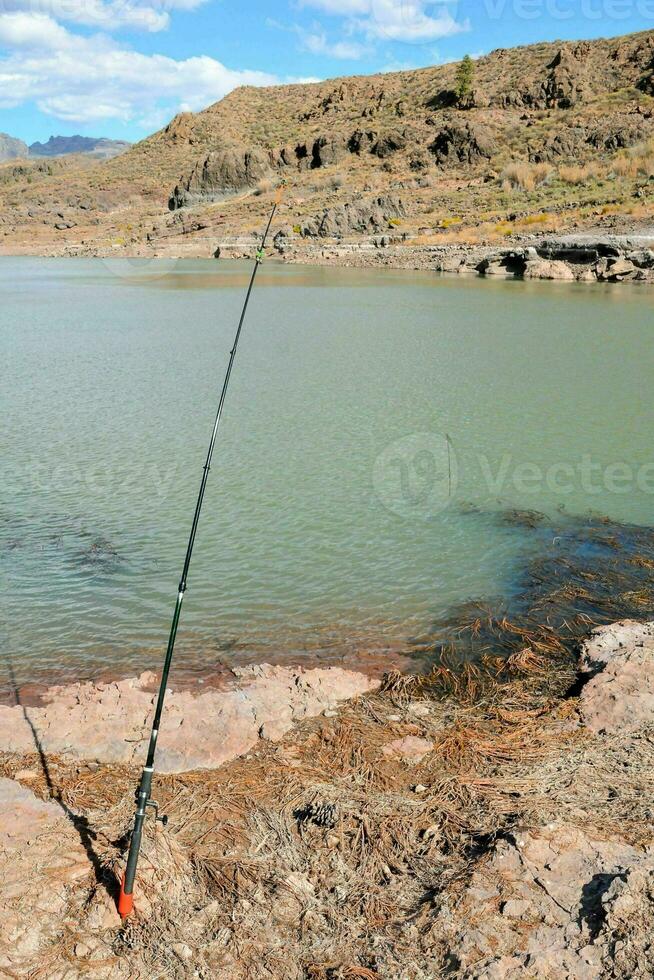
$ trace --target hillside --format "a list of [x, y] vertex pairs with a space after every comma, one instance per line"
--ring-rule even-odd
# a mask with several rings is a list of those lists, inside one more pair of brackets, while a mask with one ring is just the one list
[[67, 166], [65, 172], [30, 174], [0, 181], [2, 217], [0, 247], [5, 251], [169, 253], [211, 255], [216, 244], [259, 228], [280, 178], [288, 184], [277, 227], [289, 241], [354, 240], [381, 234], [409, 243], [498, 241], [534, 231], [550, 232], [619, 224], [636, 227], [654, 216], [654, 64], [654, 31], [609, 40], [547, 43], [495, 52], [476, 61], [471, 92], [461, 100], [455, 96], [457, 64], [380, 75], [342, 78], [313, 84], [239, 89], [201, 113], [177, 115], [167, 127], [108, 162]]

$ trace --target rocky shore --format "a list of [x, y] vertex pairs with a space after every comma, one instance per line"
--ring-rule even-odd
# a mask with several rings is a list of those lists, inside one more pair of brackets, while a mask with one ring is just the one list
[[443, 975], [478, 978], [646, 978], [654, 971], [650, 927], [654, 904], [654, 837], [651, 806], [654, 753], [654, 623], [627, 621], [593, 630], [579, 645], [575, 664], [540, 654], [532, 637], [523, 651], [454, 672], [442, 666], [423, 678], [389, 675], [380, 687], [355, 672], [261, 667], [239, 673], [232, 690], [171, 696], [162, 773], [156, 778], [156, 796], [171, 819], [167, 828], [148, 824], [136, 915], [122, 927], [114, 909], [115, 881], [124, 860], [124, 849], [153, 678], [55, 689], [40, 708], [0, 708], [0, 900], [5, 909], [0, 964], [7, 976], [123, 978], [132, 976], [245, 978], [427, 980]]
[[[543, 238], [526, 238], [505, 247], [486, 245], [413, 245], [409, 242], [400, 243], [388, 236], [377, 237], [364, 244], [291, 244], [283, 237], [276, 240], [276, 251], [285, 262], [303, 264], [320, 264], [342, 266], [400, 268], [528, 280], [552, 280], [593, 283], [654, 283], [654, 232], [632, 235], [598, 235], [588, 234]], [[244, 258], [246, 254], [241, 243], [221, 246], [220, 256]]]

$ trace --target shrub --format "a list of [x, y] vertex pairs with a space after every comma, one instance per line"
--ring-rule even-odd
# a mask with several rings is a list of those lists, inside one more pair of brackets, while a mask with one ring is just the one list
[[504, 190], [513, 190], [530, 191], [542, 184], [548, 179], [551, 173], [551, 166], [543, 163], [533, 164], [525, 162], [517, 162], [507, 166], [501, 174], [502, 186]]
[[591, 164], [581, 165], [561, 166], [559, 169], [559, 177], [564, 183], [572, 185], [577, 185], [585, 183], [597, 176], [597, 171], [595, 166]]

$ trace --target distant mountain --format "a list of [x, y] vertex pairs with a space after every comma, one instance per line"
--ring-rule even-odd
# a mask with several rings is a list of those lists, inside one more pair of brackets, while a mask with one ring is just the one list
[[117, 156], [130, 148], [131, 144], [125, 141], [113, 140], [102, 138], [85, 137], [80, 135], [68, 136], [51, 136], [46, 143], [35, 142], [29, 146], [29, 156], [40, 157], [53, 157], [74, 154], [84, 154], [103, 159], [107, 159]]
[[4, 133], [0, 133], [0, 163], [11, 159], [27, 157], [29, 152], [27, 144], [20, 140], [12, 137]]

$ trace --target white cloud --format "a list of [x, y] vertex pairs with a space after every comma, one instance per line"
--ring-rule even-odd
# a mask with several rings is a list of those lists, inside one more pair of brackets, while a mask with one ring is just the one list
[[146, 127], [148, 120], [157, 117], [166, 120], [183, 106], [196, 111], [221, 98], [239, 85], [270, 85], [280, 81], [276, 77], [259, 71], [232, 70], [211, 57], [201, 56], [180, 60], [157, 54], [147, 55], [122, 47], [106, 35], [83, 36], [71, 33], [45, 14], [0, 14], [0, 46], [10, 46], [13, 52], [0, 59], [0, 107], [9, 108], [31, 100], [44, 112], [62, 120], [81, 123], [110, 119], [136, 122]]
[[323, 11], [329, 14], [348, 16], [360, 15], [369, 13], [373, 0], [301, 0], [302, 6], [309, 6]]
[[176, 9], [183, 10], [191, 10], [207, 0], [0, 0], [0, 13], [5, 14], [22, 13], [28, 16], [48, 16], [57, 20], [110, 32], [123, 28], [138, 31], [156, 32], [167, 29], [170, 24], [169, 11]]
[[265, 23], [268, 28], [296, 35], [300, 40], [300, 48], [316, 56], [324, 55], [334, 59], [351, 60], [357, 60], [373, 52], [371, 46], [355, 40], [345, 40], [330, 42], [320, 23], [315, 23], [308, 30], [297, 24], [284, 24], [272, 18], [266, 18]]
[[50, 17], [43, 14], [14, 13], [0, 15], [0, 45], [13, 48], [41, 49], [66, 48], [71, 37], [66, 30]]
[[310, 53], [316, 55], [325, 55], [336, 59], [349, 60], [358, 60], [370, 52], [370, 47], [356, 41], [342, 41], [330, 43], [325, 33], [319, 30], [315, 30], [311, 32], [301, 32], [302, 46]]
[[399, 41], [411, 43], [425, 43], [456, 34], [469, 29], [468, 21], [458, 22], [450, 9], [457, 6], [457, 0], [383, 0], [301, 0], [301, 5], [346, 18], [346, 32], [360, 32], [370, 39]]

